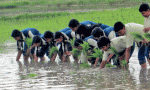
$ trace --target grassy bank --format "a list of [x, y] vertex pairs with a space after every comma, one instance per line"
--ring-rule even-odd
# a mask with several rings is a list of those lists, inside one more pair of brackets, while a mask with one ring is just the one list
[[17, 29], [21, 30], [28, 27], [39, 29], [40, 33], [44, 33], [47, 30], [53, 31], [54, 32], [64, 28], [68, 26], [68, 22], [73, 18], [74, 18], [80, 21], [80, 22], [82, 21], [89, 20], [94, 22], [106, 24], [110, 26], [113, 26], [115, 22], [120, 21], [124, 22], [122, 23], [126, 23], [133, 22], [143, 24], [144, 20], [144, 19], [140, 13], [138, 12], [138, 8], [121, 8], [123, 9], [110, 10], [96, 11], [84, 12], [66, 13], [68, 12], [57, 13], [37, 14], [33, 14], [27, 15], [27, 14], [14, 17], [6, 17], [0, 18], [0, 25], [1, 29], [0, 42], [4, 42], [7, 40], [12, 40], [14, 41], [10, 36], [13, 29]]
[[134, 2], [139, 3], [146, 2], [146, 3], [150, 2], [149, 0], [1, 0], [0, 7], [11, 6], [11, 5], [16, 6], [20, 6], [35, 5], [58, 5], [56, 6], [64, 5], [68, 5], [66, 6], [73, 5], [81, 5], [85, 4], [83, 5], [88, 4], [117, 4], [132, 3], [136, 3]]

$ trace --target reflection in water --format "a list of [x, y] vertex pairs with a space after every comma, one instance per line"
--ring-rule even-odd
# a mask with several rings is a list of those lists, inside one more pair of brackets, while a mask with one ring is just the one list
[[[130, 66], [129, 71], [126, 71], [115, 68], [105, 68], [101, 70], [99, 68], [82, 68], [78, 66], [77, 65], [77, 64], [58, 62], [60, 63], [53, 63], [48, 60], [47, 58], [45, 62], [43, 62], [23, 61], [23, 56], [18, 62], [14, 61], [16, 60], [16, 52], [10, 52], [8, 53], [4, 53], [0, 54], [1, 58], [0, 59], [0, 77], [0, 89], [12, 89], [16, 90], [25, 89], [35, 89], [39, 90], [44, 89], [54, 89], [63, 90], [61, 89], [70, 90], [78, 90], [91, 89], [95, 90], [106, 89], [135, 89], [148, 89], [150, 88], [149, 84], [150, 76], [150, 69], [141, 69], [139, 64], [138, 63], [137, 56], [135, 52], [130, 60]], [[28, 77], [29, 74], [34, 74], [37, 76], [33, 77]]]
[[142, 68], [140, 71], [139, 79], [140, 81], [140, 89], [149, 89], [150, 87], [150, 69], [146, 70], [148, 69]]

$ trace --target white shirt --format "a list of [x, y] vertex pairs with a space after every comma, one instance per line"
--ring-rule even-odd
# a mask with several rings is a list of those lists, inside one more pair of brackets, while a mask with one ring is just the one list
[[115, 31], [111, 31], [108, 36], [109, 39], [112, 40], [110, 39], [116, 38], [116, 36]]
[[[146, 28], [150, 27], [150, 15], [149, 17], [144, 19], [144, 28]], [[150, 31], [148, 32], [149, 34], [150, 32]]]
[[135, 38], [134, 37], [131, 33], [132, 32], [138, 33], [142, 35], [143, 37], [144, 31], [143, 33], [144, 26], [140, 24], [132, 23], [129, 23], [125, 24], [125, 29], [126, 43], [126, 48], [131, 47], [133, 44], [133, 42], [139, 42], [141, 41]]
[[77, 37], [77, 39], [80, 39], [80, 37], [78, 33], [76, 37], [75, 34], [75, 32], [73, 31], [71, 31], [71, 35], [73, 38]]
[[97, 45], [97, 41], [91, 38], [86, 41], [91, 45], [95, 47], [99, 47]]
[[[112, 44], [110, 45], [116, 49], [118, 53], [123, 52], [126, 48], [126, 36], [119, 36], [121, 37], [117, 37], [112, 39], [110, 44]], [[113, 51], [110, 49], [106, 50], [108, 51], [104, 51], [103, 58], [103, 59], [101, 60], [106, 61], [109, 55], [109, 54], [113, 54]]]

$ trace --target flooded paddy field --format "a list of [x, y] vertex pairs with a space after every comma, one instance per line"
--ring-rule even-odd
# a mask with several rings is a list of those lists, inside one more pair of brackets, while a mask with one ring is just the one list
[[76, 65], [72, 63], [60, 63], [62, 62], [51, 63], [47, 57], [45, 62], [32, 62], [29, 58], [29, 61], [23, 61], [23, 56], [18, 63], [16, 60], [17, 51], [15, 43], [8, 43], [10, 44], [6, 44], [3, 46], [6, 50], [1, 52], [0, 55], [0, 90], [117, 90], [115, 89], [122, 90], [128, 89], [137, 90], [144, 90], [142, 89], [148, 90], [150, 87], [150, 71], [148, 63], [147, 65], [147, 69], [141, 69], [137, 57], [137, 47], [135, 50], [130, 60], [129, 66], [129, 70], [127, 71], [121, 69], [113, 68], [105, 68], [100, 70], [99, 67], [95, 68], [90, 67], [88, 68], [81, 68]]

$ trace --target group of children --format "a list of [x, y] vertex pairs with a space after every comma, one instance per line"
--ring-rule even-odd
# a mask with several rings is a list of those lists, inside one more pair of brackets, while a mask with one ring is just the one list
[[[111, 59], [115, 60], [114, 61], [114, 65], [121, 66], [120, 61], [125, 60], [128, 64], [131, 56], [134, 50], [135, 44], [136, 42], [139, 50], [138, 53], [138, 57], [139, 63], [142, 67], [146, 67], [146, 62], [145, 55], [147, 58], [147, 60], [150, 65], [150, 60], [149, 53], [150, 49], [149, 42], [147, 39], [139, 40], [136, 38], [131, 34], [132, 32], [139, 33], [142, 35], [149, 32], [150, 28], [150, 9], [148, 4], [144, 3], [139, 7], [139, 12], [145, 17], [144, 24], [144, 25], [133, 23], [128, 23], [124, 25], [121, 21], [114, 23], [114, 27], [106, 25], [106, 24], [97, 23], [90, 21], [84, 21], [80, 23], [79, 22], [78, 20], [74, 19], [70, 20], [68, 26], [70, 26], [54, 33], [50, 31], [46, 31], [44, 34], [40, 34], [39, 31], [34, 28], [27, 28], [21, 31], [17, 30], [18, 29], [13, 30], [11, 36], [17, 41], [18, 53], [16, 60], [17, 61], [19, 61], [21, 55], [23, 52], [24, 60], [28, 60], [29, 56], [37, 62], [39, 57], [43, 62], [45, 59], [44, 55], [46, 54], [50, 59], [50, 61], [55, 62], [55, 59], [57, 55], [57, 53], [53, 53], [50, 57], [51, 48], [56, 47], [57, 47], [58, 51], [59, 58], [64, 62], [66, 62], [68, 57], [73, 54], [72, 53], [71, 51], [75, 48], [79, 49], [77, 50], [82, 50], [82, 45], [84, 42], [88, 42], [90, 47], [89, 50], [91, 52], [87, 52], [87, 56], [94, 52], [94, 49], [97, 49], [103, 52], [102, 58], [94, 58], [94, 57], [87, 60], [90, 62], [96, 67], [98, 60], [100, 63], [100, 69], [105, 67], [106, 63], [110, 63]], [[26, 38], [32, 38], [32, 44], [29, 48], [26, 42]], [[115, 48], [116, 52], [117, 51], [118, 55], [114, 54], [114, 52], [111, 47]], [[70, 40], [75, 40], [73, 46], [70, 42]], [[74, 60], [78, 62], [78, 57], [74, 57]], [[80, 53], [83, 54], [85, 53]]]

